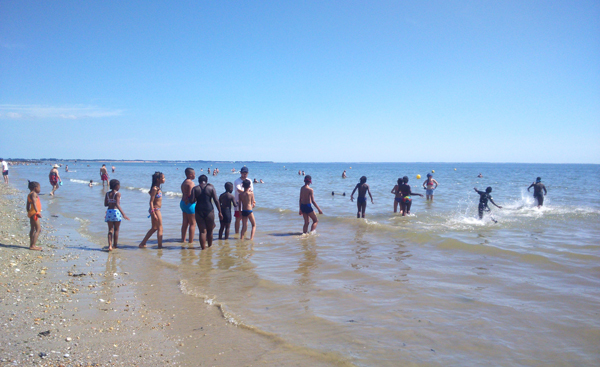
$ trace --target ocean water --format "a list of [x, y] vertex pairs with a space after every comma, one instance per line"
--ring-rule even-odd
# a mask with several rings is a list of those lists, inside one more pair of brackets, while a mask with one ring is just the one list
[[[329, 360], [361, 366], [434, 365], [598, 365], [600, 361], [600, 186], [600, 165], [398, 163], [247, 163], [250, 178], [264, 179], [265, 184], [254, 184], [257, 205], [254, 211], [258, 229], [254, 241], [215, 241], [211, 250], [188, 249], [179, 243], [181, 220], [179, 188], [187, 166], [195, 168], [197, 176], [218, 166], [221, 173], [208, 179], [222, 194], [224, 182], [234, 182], [243, 163], [117, 163], [111, 177], [121, 180], [122, 207], [131, 220], [122, 222], [119, 251], [137, 252], [129, 261], [149, 262], [157, 273], [161, 267], [177, 268], [179, 292], [203, 307], [206, 303], [219, 307], [227, 321], [311, 352], [327, 354]], [[65, 162], [73, 172], [60, 171], [63, 183], [55, 198], [42, 195], [44, 211], [70, 218], [99, 248], [106, 247], [103, 198], [106, 190], [99, 186], [88, 187], [89, 180], [99, 181], [99, 162]], [[154, 236], [146, 250], [136, 248], [151, 224], [147, 214], [151, 176], [156, 170], [165, 173], [163, 209], [165, 249], [157, 250]], [[432, 171], [439, 184], [432, 203], [414, 195], [410, 217], [394, 214], [392, 189], [399, 177], [408, 176], [414, 192], [426, 193], [421, 187], [427, 173]], [[298, 196], [303, 179], [298, 170], [312, 175], [316, 201], [323, 210], [316, 233], [301, 236], [303, 222], [298, 213]], [[12, 184], [26, 191], [26, 178], [41, 182], [43, 195], [51, 190], [47, 177], [50, 165], [11, 166]], [[356, 219], [356, 204], [350, 201], [350, 194], [361, 176], [367, 176], [375, 204], [368, 202], [366, 219]], [[495, 222], [488, 215], [482, 220], [477, 219], [478, 196], [472, 188], [484, 189], [493, 186], [492, 196], [502, 210], [490, 205]], [[540, 175], [549, 191], [542, 209], [537, 209], [532, 194], [525, 189]], [[345, 169], [349, 178], [340, 178]]]

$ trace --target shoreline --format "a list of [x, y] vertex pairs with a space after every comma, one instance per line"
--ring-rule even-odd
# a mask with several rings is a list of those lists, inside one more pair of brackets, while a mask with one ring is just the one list
[[72, 220], [45, 209], [38, 245], [43, 248], [43, 252], [29, 251], [29, 221], [24, 210], [26, 194], [10, 186], [0, 185], [0, 215], [6, 220], [0, 221], [0, 317], [4, 332], [0, 338], [0, 366], [19, 365], [53, 366], [57, 365], [80, 366], [96, 365], [153, 366], [158, 365], [197, 366], [201, 365], [236, 366], [266, 365], [271, 366], [350, 366], [337, 356], [306, 350], [300, 346], [293, 346], [275, 336], [265, 335], [228, 323], [218, 307], [182, 293], [176, 268], [162, 268], [159, 275], [152, 272], [154, 268], [134, 257], [140, 255], [137, 246], [122, 245], [110, 254], [102, 250], [103, 246], [92, 242], [77, 232]]

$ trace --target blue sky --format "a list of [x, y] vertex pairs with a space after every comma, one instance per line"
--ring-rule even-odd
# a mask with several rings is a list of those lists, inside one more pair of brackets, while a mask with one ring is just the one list
[[209, 160], [263, 160], [283, 162], [485, 162], [600, 163], [600, 1], [250, 1], [6, 1], [0, 1], [0, 151], [1, 157]]

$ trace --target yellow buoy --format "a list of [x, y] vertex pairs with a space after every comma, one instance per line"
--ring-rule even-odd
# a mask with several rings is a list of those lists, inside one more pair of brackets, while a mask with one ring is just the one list
[[416, 178], [419, 179], [421, 178], [421, 175], [419, 174], [417, 174]]
[[435, 171], [433, 170], [430, 172], [435, 173]]
[[456, 171], [458, 169], [455, 168], [454, 170]]

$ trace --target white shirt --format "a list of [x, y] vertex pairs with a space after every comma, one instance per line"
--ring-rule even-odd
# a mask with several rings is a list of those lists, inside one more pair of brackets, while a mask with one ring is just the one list
[[8, 169], [8, 165], [6, 161], [2, 160], [1, 164], [2, 162], [3, 171], [7, 171]]
[[[239, 202], [239, 191], [237, 190], [244, 191], [242, 184], [244, 180], [240, 177], [234, 181], [234, 191], [235, 201], [237, 205]], [[253, 191], [253, 185], [251, 180], [247, 178], [251, 182], [250, 189], [251, 190]], [[237, 211], [237, 206], [236, 209]]]

